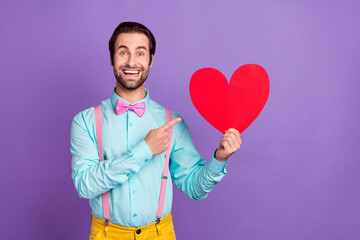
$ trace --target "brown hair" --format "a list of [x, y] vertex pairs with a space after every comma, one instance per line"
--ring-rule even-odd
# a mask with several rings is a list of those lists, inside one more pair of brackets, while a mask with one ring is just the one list
[[155, 38], [151, 31], [146, 27], [142, 24], [135, 22], [123, 22], [117, 26], [112, 35], [109, 41], [109, 49], [111, 57], [111, 61], [112, 65], [114, 63], [115, 43], [117, 38], [119, 34], [124, 33], [142, 33], [146, 35], [148, 37], [149, 41], [150, 62], [149, 64], [151, 64], [152, 60], [152, 56], [155, 54], [156, 42]]

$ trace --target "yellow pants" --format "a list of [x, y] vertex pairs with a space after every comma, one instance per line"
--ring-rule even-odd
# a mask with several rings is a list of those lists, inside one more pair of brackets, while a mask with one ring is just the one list
[[105, 221], [97, 217], [91, 215], [92, 222], [90, 235], [89, 240], [150, 240], [154, 239], [159, 240], [176, 240], [172, 219], [172, 211], [167, 216], [161, 219], [160, 223], [156, 226], [156, 222], [143, 227], [135, 228], [137, 227], [125, 227], [120, 225], [114, 224], [109, 222], [108, 226], [105, 226]]

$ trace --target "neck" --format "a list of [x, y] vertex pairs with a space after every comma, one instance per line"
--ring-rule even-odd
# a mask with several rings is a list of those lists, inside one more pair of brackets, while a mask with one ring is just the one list
[[146, 93], [144, 88], [144, 84], [140, 87], [134, 90], [130, 90], [123, 88], [120, 84], [116, 83], [116, 87], [115, 90], [116, 94], [131, 104], [132, 104], [141, 100], [145, 98], [146, 97]]

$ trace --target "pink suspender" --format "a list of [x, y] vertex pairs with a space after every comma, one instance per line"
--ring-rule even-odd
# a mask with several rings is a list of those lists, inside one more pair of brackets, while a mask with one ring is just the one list
[[[160, 219], [162, 215], [164, 204], [166, 189], [168, 172], [169, 160], [171, 145], [172, 131], [172, 127], [168, 129], [169, 135], [169, 147], [167, 148], [165, 161], [164, 166], [163, 175], [161, 178], [161, 185], [159, 201], [158, 208], [156, 216], [157, 220], [157, 224], [159, 224], [160, 220]], [[166, 116], [167, 122], [168, 122], [172, 120], [172, 112], [171, 110], [166, 108]]]
[[[166, 152], [166, 155], [164, 167], [163, 174], [161, 178], [161, 185], [157, 215], [156, 213], [157, 224], [159, 224], [162, 214], [164, 205], [166, 190], [168, 171], [170, 151], [171, 145], [172, 131], [172, 127], [168, 129], [169, 135], [169, 146]], [[101, 108], [100, 104], [94, 107], [95, 111], [96, 138], [97, 140], [98, 149], [100, 162], [104, 161], [103, 149], [102, 144], [102, 115]], [[109, 196], [109, 192], [105, 192], [107, 193], [102, 194], [103, 206], [103, 214], [105, 221], [105, 223], [107, 226], [110, 219]], [[166, 118], [168, 122], [172, 120], [172, 111], [166, 108]]]
[[[101, 108], [100, 104], [95, 107], [94, 106], [95, 113], [96, 133], [97, 142], [99, 155], [100, 162], [104, 161], [104, 157], [102, 143], [102, 115]], [[109, 192], [105, 192], [107, 193], [102, 194], [103, 206], [103, 214], [105, 221], [106, 225], [108, 225], [108, 221], [110, 220], [109, 198]]]

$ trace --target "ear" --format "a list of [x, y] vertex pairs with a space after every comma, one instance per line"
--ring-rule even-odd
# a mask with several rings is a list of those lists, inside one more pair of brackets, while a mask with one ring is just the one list
[[110, 66], [114, 67], [113, 66], [112, 60], [110, 55]]
[[154, 60], [154, 54], [152, 54], [152, 60], [150, 66], [149, 64], [149, 68], [151, 68], [153, 64]]

